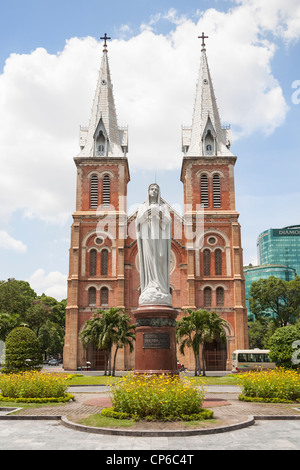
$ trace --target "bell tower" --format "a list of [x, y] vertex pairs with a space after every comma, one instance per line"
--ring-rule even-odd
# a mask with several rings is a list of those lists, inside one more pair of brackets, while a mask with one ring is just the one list
[[71, 244], [69, 257], [68, 297], [66, 313], [66, 325], [64, 355], [64, 369], [77, 370], [78, 366], [85, 365], [87, 358], [79, 339], [79, 333], [86, 320], [90, 318], [96, 309], [109, 307], [124, 307], [124, 247], [127, 219], [127, 185], [130, 179], [127, 156], [128, 146], [128, 135], [127, 128], [118, 125], [108, 58], [107, 43], [108, 37], [105, 33], [103, 52], [99, 75], [88, 127], [80, 127], [80, 153], [74, 160], [77, 170], [76, 210], [73, 214], [73, 222], [71, 230]]
[[191, 308], [202, 308], [216, 311], [228, 323], [227, 346], [227, 366], [229, 366], [232, 350], [248, 347], [248, 336], [245, 294], [245, 282], [243, 272], [243, 261], [240, 225], [238, 221], [239, 216], [235, 206], [234, 169], [237, 158], [230, 150], [230, 128], [222, 127], [207, 59], [204, 39], [208, 37], [201, 33], [202, 45], [200, 66], [193, 115], [192, 126], [182, 128], [182, 150], [184, 154], [182, 163], [181, 178], [184, 188], [185, 219], [192, 226], [197, 226], [196, 221], [200, 216], [204, 219], [202, 229], [196, 233], [191, 244], [187, 246], [188, 294], [188, 303]]

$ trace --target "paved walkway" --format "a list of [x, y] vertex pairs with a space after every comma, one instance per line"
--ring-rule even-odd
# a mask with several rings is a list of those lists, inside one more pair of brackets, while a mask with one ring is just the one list
[[[300, 450], [300, 405], [278, 404], [245, 403], [238, 400], [239, 389], [235, 387], [218, 386], [220, 387], [206, 386], [206, 404], [213, 410], [219, 426], [232, 426], [245, 421], [251, 416], [256, 416], [255, 424], [245, 428], [214, 434], [191, 436], [166, 436], [152, 435], [154, 437], [122, 435], [115, 436], [89, 432], [83, 432], [63, 426], [58, 418], [64, 416], [73, 423], [81, 417], [100, 411], [109, 397], [106, 389], [102, 387], [72, 387], [72, 391], [76, 398], [75, 402], [61, 405], [21, 410], [18, 415], [19, 419], [12, 419], [5, 416], [0, 416], [0, 449], [43, 449], [112, 450], [181, 450], [226, 449], [230, 450], [237, 449]], [[104, 400], [101, 406], [99, 399]], [[43, 419], [32, 419], [34, 413], [34, 417]], [[152, 427], [148, 424], [147, 429]]]

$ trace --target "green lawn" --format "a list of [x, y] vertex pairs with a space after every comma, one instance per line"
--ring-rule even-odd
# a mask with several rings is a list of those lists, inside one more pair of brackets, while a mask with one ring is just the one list
[[74, 375], [70, 375], [70, 385], [108, 385], [112, 383], [117, 383], [120, 379], [120, 377], [116, 377], [99, 375], [95, 376], [86, 376], [78, 374]]
[[[70, 378], [70, 385], [108, 385], [112, 383], [117, 383], [120, 379], [120, 377], [102, 376], [104, 375], [94, 376], [87, 376], [76, 374]], [[189, 376], [188, 379], [194, 380], [200, 384], [215, 385], [237, 385], [239, 381], [238, 375], [226, 375], [228, 376], [216, 377], [199, 377]]]
[[95, 414], [79, 420], [78, 423], [86, 426], [97, 427], [119, 428], [120, 427], [127, 428], [132, 427], [135, 423], [134, 421], [126, 419], [119, 419], [111, 418], [104, 416], [100, 414]]

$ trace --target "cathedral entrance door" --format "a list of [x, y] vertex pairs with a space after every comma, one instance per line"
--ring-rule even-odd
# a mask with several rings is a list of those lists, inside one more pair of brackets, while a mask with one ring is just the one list
[[227, 357], [226, 344], [222, 344], [221, 342], [215, 340], [211, 343], [205, 343], [205, 355], [206, 371], [226, 371], [226, 361]]
[[91, 364], [91, 369], [94, 370], [104, 371], [105, 369], [105, 355], [106, 353], [107, 363], [107, 368], [108, 366], [108, 352], [100, 349], [97, 349], [91, 346], [90, 345], [88, 349], [87, 360], [92, 363]]

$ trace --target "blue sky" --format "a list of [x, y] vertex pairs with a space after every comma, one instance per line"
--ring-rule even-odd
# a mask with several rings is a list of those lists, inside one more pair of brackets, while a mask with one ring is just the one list
[[300, 193], [299, 189], [300, 43], [300, 0], [270, 0], [154, 1], [136, 0], [103, 2], [98, 0], [12, 0], [8, 2], [1, 1], [0, 32], [0, 279], [14, 278], [28, 280], [39, 295], [44, 292], [57, 298], [65, 298], [70, 230], [75, 203], [76, 174], [73, 159], [78, 153], [78, 130], [80, 125], [87, 125], [100, 62], [102, 47], [99, 38], [106, 32], [114, 39], [109, 44], [109, 54], [119, 125], [129, 125], [129, 160], [131, 179], [128, 188], [128, 212], [144, 200], [147, 186], [156, 176], [164, 198], [178, 209], [182, 204], [182, 185], [180, 181], [181, 151], [181, 125], [191, 124], [201, 45], [196, 37], [204, 31], [208, 36], [207, 53], [222, 121], [231, 124], [233, 135], [232, 151], [238, 158], [235, 169], [236, 207], [240, 214], [245, 264], [256, 263], [256, 241], [258, 234], [268, 228], [299, 224]]

